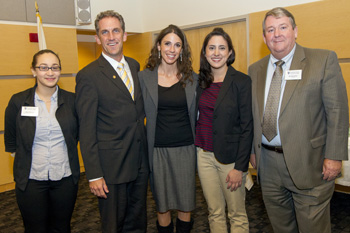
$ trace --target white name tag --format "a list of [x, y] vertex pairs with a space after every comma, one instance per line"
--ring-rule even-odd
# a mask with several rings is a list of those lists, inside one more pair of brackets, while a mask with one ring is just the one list
[[302, 76], [302, 70], [287, 70], [285, 74], [285, 80], [301, 80]]
[[39, 108], [37, 107], [22, 106], [21, 116], [36, 117], [39, 115]]

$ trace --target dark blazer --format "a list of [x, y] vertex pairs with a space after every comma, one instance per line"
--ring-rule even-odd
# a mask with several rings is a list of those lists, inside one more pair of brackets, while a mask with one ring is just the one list
[[[234, 69], [233, 67], [229, 66], [214, 107], [212, 131], [213, 130], [213, 151], [216, 158], [221, 163], [226, 164], [235, 163], [235, 169], [245, 172], [248, 168], [249, 161], [253, 136], [253, 122], [251, 104], [251, 81], [250, 77]], [[198, 111], [198, 105], [203, 89], [199, 87], [197, 89], [197, 113]]]
[[[147, 132], [148, 148], [150, 168], [152, 172], [153, 152], [154, 146], [156, 125], [158, 108], [158, 66], [153, 71], [149, 69], [139, 72], [139, 77], [144, 101], [147, 120]], [[193, 72], [192, 79], [193, 77], [193, 83], [187, 83], [185, 90], [188, 110], [193, 136], [195, 135], [195, 120], [196, 116], [195, 111], [195, 94], [197, 85], [198, 75]]]
[[134, 83], [134, 102], [131, 96], [125, 85], [109, 62], [101, 55], [97, 60], [91, 63], [80, 71], [76, 77], [76, 107], [79, 118], [80, 126], [80, 146], [85, 166], [87, 179], [92, 179], [103, 177], [107, 184], [119, 184], [129, 182], [136, 179], [142, 160], [142, 156], [147, 156], [147, 150], [146, 133], [144, 123], [145, 116], [142, 96], [138, 78], [139, 64], [136, 60], [125, 56], [131, 71]]
[[[5, 150], [8, 152], [16, 152], [13, 169], [15, 183], [21, 190], [25, 190], [30, 174], [32, 159], [32, 149], [36, 127], [36, 118], [21, 116], [21, 110], [22, 106], [34, 106], [34, 98], [36, 86], [14, 95], [13, 95], [9, 102], [5, 112], [5, 133], [4, 137], [5, 141]], [[80, 170], [77, 147], [78, 139], [78, 133], [79, 129], [78, 124], [78, 119], [76, 114], [74, 101], [75, 97], [73, 93], [58, 88], [58, 107], [56, 111], [56, 118], [61, 128], [67, 147], [70, 166], [74, 183], [77, 184], [78, 180], [79, 180]]]
[[[349, 120], [348, 105], [346, 87], [341, 71], [336, 54], [334, 52], [327, 50], [305, 48], [297, 44], [290, 70], [302, 70], [302, 80], [290, 80], [286, 82], [279, 117], [279, 130], [286, 164], [291, 177], [296, 187], [300, 189], [308, 189], [319, 185], [325, 182], [322, 177], [323, 162], [325, 158], [336, 160], [346, 160], [348, 157], [348, 136]], [[254, 119], [254, 143], [253, 151], [256, 155], [258, 171], [259, 176], [259, 168], [261, 152], [262, 130], [262, 126], [264, 107], [264, 98], [267, 67], [269, 60], [270, 54], [249, 67], [249, 74], [252, 79], [253, 113]]]

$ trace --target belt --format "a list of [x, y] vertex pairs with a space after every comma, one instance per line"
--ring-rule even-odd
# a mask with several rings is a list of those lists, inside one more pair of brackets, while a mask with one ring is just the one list
[[271, 146], [264, 144], [262, 144], [262, 147], [266, 148], [265, 149], [279, 153], [283, 153], [283, 149], [282, 146]]

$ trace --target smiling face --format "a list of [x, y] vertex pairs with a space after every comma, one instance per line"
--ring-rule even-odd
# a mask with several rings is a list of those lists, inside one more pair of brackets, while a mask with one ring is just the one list
[[264, 41], [273, 56], [278, 59], [282, 59], [284, 57], [289, 54], [289, 53], [293, 48], [296, 42], [297, 34], [297, 27], [293, 28], [291, 23], [289, 17], [285, 16], [277, 18], [273, 16], [268, 16], [266, 19], [265, 24]]
[[205, 56], [211, 67], [211, 69], [220, 69], [222, 68], [226, 69], [227, 67], [227, 61], [233, 50], [229, 50], [227, 41], [221, 36], [213, 36], [208, 42], [208, 43], [205, 50]]
[[41, 67], [58, 67], [60, 66], [58, 58], [53, 54], [51, 53], [45, 53], [38, 56], [36, 61], [37, 61], [35, 65], [31, 70], [33, 74], [37, 79], [37, 84], [39, 88], [55, 88], [59, 79], [61, 71], [52, 71], [52, 68], [47, 71], [40, 71], [40, 69], [35, 67], [43, 66]]
[[162, 59], [162, 63], [165, 63], [169, 65], [176, 64], [177, 61], [182, 51], [182, 45], [183, 45], [182, 41], [179, 36], [174, 33], [169, 33], [161, 40], [160, 45], [158, 43], [158, 51], [160, 51]]
[[105, 54], [110, 57], [118, 61], [122, 60], [123, 52], [123, 42], [125, 42], [127, 38], [126, 34], [122, 29], [119, 19], [118, 19], [114, 17], [108, 17], [101, 19], [99, 22], [99, 30], [98, 35], [95, 36], [96, 40], [97, 43], [102, 46], [102, 49]]

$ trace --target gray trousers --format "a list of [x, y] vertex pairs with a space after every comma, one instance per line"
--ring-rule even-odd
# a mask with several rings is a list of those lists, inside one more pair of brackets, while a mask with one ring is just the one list
[[[298, 189], [294, 184], [287, 169], [283, 154], [275, 152], [262, 148], [262, 152], [259, 167], [259, 176], [265, 205], [270, 220], [275, 233], [331, 233], [330, 210], [330, 201], [334, 191], [334, 181], [325, 182], [310, 189]], [[322, 176], [320, 170], [320, 180]]]

